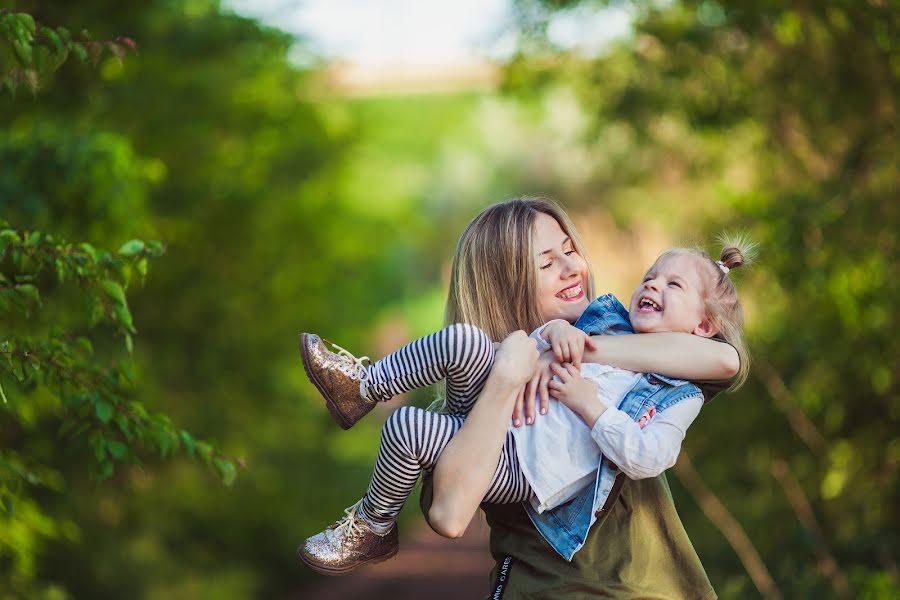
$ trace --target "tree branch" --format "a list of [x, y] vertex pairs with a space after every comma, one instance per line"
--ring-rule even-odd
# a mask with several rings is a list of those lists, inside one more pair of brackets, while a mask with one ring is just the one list
[[691, 494], [706, 516], [727, 540], [737, 555], [754, 584], [762, 596], [768, 600], [779, 600], [782, 595], [755, 547], [738, 521], [733, 517], [724, 504], [705, 484], [693, 465], [686, 451], [682, 450], [673, 470]]

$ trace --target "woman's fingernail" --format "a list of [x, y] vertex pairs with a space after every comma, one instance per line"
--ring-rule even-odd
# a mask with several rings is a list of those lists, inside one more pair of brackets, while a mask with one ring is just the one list
[[540, 413], [543, 415], [547, 414], [547, 409], [545, 408], [541, 408]]
[[533, 423], [534, 419], [533, 417], [529, 417], [527, 420], [527, 424], [530, 425]]
[[521, 425], [521, 421], [518, 419], [517, 418], [514, 422], [515, 427], [519, 427]]

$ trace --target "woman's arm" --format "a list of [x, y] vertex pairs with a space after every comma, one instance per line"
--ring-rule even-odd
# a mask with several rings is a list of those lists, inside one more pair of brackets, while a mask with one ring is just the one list
[[584, 352], [583, 362], [594, 362], [618, 367], [641, 373], [654, 373], [690, 380], [726, 380], [736, 375], [740, 367], [737, 351], [729, 344], [686, 333], [665, 332], [645, 334], [590, 336], [598, 349]]
[[535, 342], [522, 332], [515, 332], [505, 339], [498, 350], [492, 371], [479, 397], [460, 430], [453, 437], [437, 462], [433, 475], [434, 496], [428, 515], [428, 520], [433, 529], [443, 536], [453, 538], [462, 536], [483, 498], [491, 482], [507, 433], [513, 407], [526, 381], [531, 377], [537, 357]]

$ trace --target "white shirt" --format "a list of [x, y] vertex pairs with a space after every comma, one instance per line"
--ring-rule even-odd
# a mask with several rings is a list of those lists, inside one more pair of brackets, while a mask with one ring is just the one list
[[[688, 398], [652, 417], [643, 428], [625, 413], [615, 408], [641, 375], [633, 372], [595, 363], [582, 363], [582, 375], [598, 384], [598, 402], [608, 407], [590, 429], [574, 411], [557, 401], [551, 402], [546, 415], [537, 415], [534, 425], [509, 428], [515, 439], [520, 467], [535, 493], [531, 503], [538, 512], [556, 507], [570, 499], [583, 487], [594, 480], [602, 453], [632, 479], [654, 477], [674, 465], [687, 430], [702, 409], [703, 397]], [[531, 334], [538, 342], [539, 352], [549, 348], [549, 344], [539, 336], [543, 326]]]

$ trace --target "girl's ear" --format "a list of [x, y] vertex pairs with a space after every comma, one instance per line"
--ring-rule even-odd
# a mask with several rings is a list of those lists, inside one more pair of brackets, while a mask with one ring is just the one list
[[710, 322], [709, 320], [703, 320], [696, 326], [692, 332], [692, 334], [707, 338], [711, 338], [718, 333], [714, 326]]

